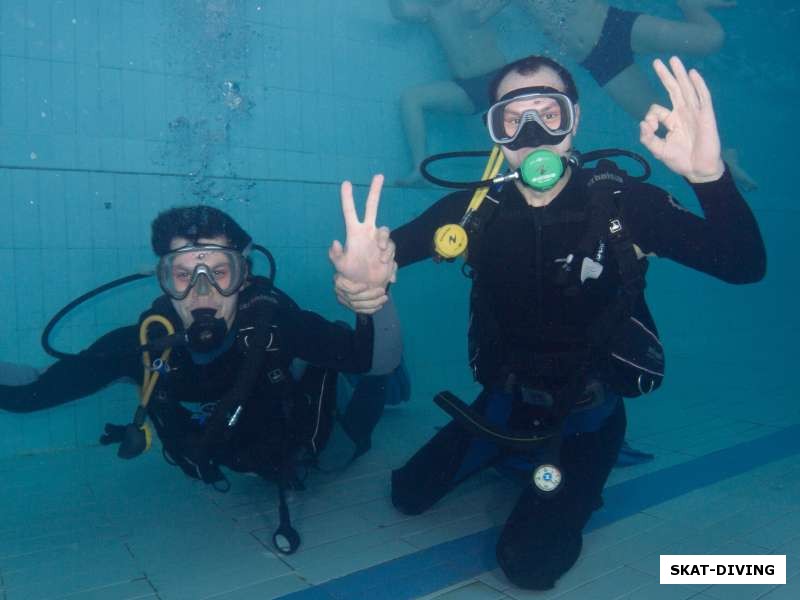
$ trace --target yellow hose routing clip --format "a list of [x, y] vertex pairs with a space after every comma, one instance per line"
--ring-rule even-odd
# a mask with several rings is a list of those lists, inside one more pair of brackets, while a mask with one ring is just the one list
[[[462, 254], [467, 250], [469, 239], [466, 228], [472, 215], [480, 208], [489, 191], [489, 186], [476, 188], [465, 213], [460, 222], [443, 225], [436, 230], [434, 237], [434, 248], [437, 255], [446, 260], [453, 260]], [[495, 145], [491, 152], [482, 176], [480, 180], [490, 180], [495, 178], [502, 165], [504, 158], [499, 146]]]
[[[150, 351], [144, 350], [142, 357], [144, 370], [144, 374], [141, 392], [141, 407], [146, 408], [157, 381], [160, 374], [159, 370], [153, 368], [154, 364], [166, 365], [172, 350], [171, 347], [167, 347], [162, 353], [161, 357], [152, 363], [150, 359]], [[145, 347], [149, 342], [149, 328], [153, 323], [157, 323], [163, 326], [166, 330], [169, 337], [175, 333], [174, 325], [166, 318], [160, 315], [151, 315], [144, 320], [140, 327], [139, 334], [140, 344]]]
[[[118, 456], [125, 459], [136, 457], [150, 448], [152, 441], [152, 433], [147, 423], [147, 407], [161, 371], [156, 366], [166, 366], [172, 349], [168, 347], [162, 352], [161, 357], [151, 363], [149, 351], [145, 350], [142, 355], [144, 371], [142, 386], [140, 392], [140, 402], [137, 408], [132, 422], [126, 426], [118, 450]], [[146, 346], [149, 342], [148, 331], [151, 324], [158, 323], [166, 329], [168, 335], [173, 335], [175, 331], [174, 327], [170, 321], [161, 315], [151, 315], [142, 322], [139, 332], [139, 338], [141, 346]]]

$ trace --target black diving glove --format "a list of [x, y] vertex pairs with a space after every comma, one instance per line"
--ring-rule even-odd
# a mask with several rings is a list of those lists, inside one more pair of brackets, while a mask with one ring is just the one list
[[104, 445], [108, 445], [117, 443], [121, 443], [124, 437], [124, 434], [126, 427], [125, 425], [117, 425], [110, 423], [106, 423], [104, 429], [104, 434], [101, 435], [99, 439], [100, 444]]
[[101, 436], [99, 441], [103, 445], [108, 445], [116, 443], [120, 443], [117, 453], [118, 457], [128, 459], [138, 456], [148, 449], [150, 445], [149, 433], [146, 429], [146, 426], [141, 428], [132, 423], [127, 425], [118, 425], [107, 423], [105, 426], [105, 433]]

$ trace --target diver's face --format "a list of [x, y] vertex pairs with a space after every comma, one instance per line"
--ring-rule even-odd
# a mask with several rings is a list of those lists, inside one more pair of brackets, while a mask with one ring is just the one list
[[[544, 86], [553, 88], [561, 92], [565, 92], [566, 86], [557, 73], [548, 67], [543, 67], [535, 73], [525, 75], [512, 71], [503, 78], [498, 88], [496, 98], [501, 98], [510, 92], [523, 88]], [[505, 146], [501, 147], [507, 161], [513, 169], [518, 169], [526, 157], [535, 149], [544, 148], [552, 151], [561, 156], [565, 156], [572, 147], [572, 143], [578, 126], [580, 112], [579, 105], [575, 104], [575, 124], [571, 132], [560, 142], [554, 145], [543, 145], [536, 148], [523, 147], [516, 150], [511, 150]], [[541, 115], [543, 107], [536, 103], [549, 102], [544, 99], [530, 99], [531, 107], [525, 106], [521, 108], [537, 109]], [[548, 111], [547, 118], [553, 119], [560, 119], [560, 115], [553, 111]], [[513, 123], [507, 123], [509, 128], [517, 126]], [[549, 100], [556, 109], [557, 104]]]
[[[211, 308], [216, 310], [215, 317], [224, 319], [228, 328], [232, 326], [236, 313], [239, 291], [229, 296], [223, 296], [213, 285], [201, 285], [199, 281], [190, 291], [188, 295], [182, 300], [171, 299], [173, 306], [180, 317], [186, 329], [193, 323], [192, 311], [201, 308]], [[230, 246], [230, 241], [225, 235], [208, 238], [199, 238], [194, 245], [207, 245]], [[189, 240], [180, 236], [172, 239], [169, 250], [177, 250], [193, 243]], [[188, 253], [178, 260], [187, 260], [186, 271], [191, 274], [198, 259], [192, 253]], [[216, 265], [210, 264], [210, 268], [214, 269]]]

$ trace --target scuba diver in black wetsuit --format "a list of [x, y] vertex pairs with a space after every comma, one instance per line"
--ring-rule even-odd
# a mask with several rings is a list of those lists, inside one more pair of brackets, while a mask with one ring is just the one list
[[[141, 401], [129, 426], [107, 424], [101, 443], [119, 443], [118, 455], [123, 458], [136, 457], [150, 446], [151, 423], [161, 441], [165, 458], [189, 475], [224, 491], [228, 484], [221, 466], [240, 472], [253, 472], [279, 484], [281, 525], [273, 538], [278, 551], [293, 553], [301, 541], [289, 521], [284, 489], [302, 489], [299, 468], [313, 466], [332, 429], [336, 404], [336, 371], [385, 375], [400, 363], [401, 343], [394, 309], [356, 317], [355, 330], [301, 309], [266, 278], [253, 275], [249, 256], [252, 238], [226, 213], [205, 205], [170, 209], [160, 214], [152, 223], [152, 247], [159, 258], [157, 273], [163, 293], [141, 317], [137, 326], [122, 327], [104, 336], [78, 355], [64, 357], [26, 385], [0, 385], [0, 408], [13, 412], [30, 412], [62, 404], [90, 394], [125, 376], [141, 385]], [[366, 421], [349, 409], [342, 427], [349, 434], [362, 422], [373, 428], [377, 418]], [[306, 363], [301, 381], [292, 376], [295, 358]], [[352, 440], [358, 449], [366, 451], [370, 440]]]
[[[502, 530], [495, 550], [499, 564], [510, 581], [522, 588], [548, 589], [574, 564], [582, 549], [582, 530], [594, 510], [602, 504], [601, 493], [624, 438], [627, 420], [621, 396], [638, 396], [657, 388], [663, 376], [664, 355], [643, 294], [648, 255], [667, 258], [731, 283], [758, 282], [765, 274], [766, 254], [757, 223], [722, 160], [711, 95], [697, 71], [687, 72], [680, 60], [654, 61], [654, 69], [671, 97], [672, 109], [654, 105], [640, 124], [642, 143], [660, 160], [692, 185], [706, 218], [685, 211], [667, 192], [627, 175], [613, 163], [602, 159], [595, 169], [586, 169], [572, 147], [580, 116], [577, 91], [570, 73], [551, 59], [533, 56], [507, 65], [492, 83], [486, 123], [496, 147], [482, 181], [464, 185], [482, 189], [447, 195], [414, 220], [391, 233], [400, 267], [431, 257], [431, 239], [438, 255], [451, 260], [467, 249], [466, 272], [471, 277], [470, 362], [483, 391], [470, 407], [445, 391], [435, 401], [455, 418], [392, 475], [392, 502], [403, 514], [424, 512], [467, 477], [488, 466], [503, 464], [525, 469], [529, 481]], [[336, 275], [337, 297], [346, 305], [365, 313], [380, 307], [386, 291], [342, 272]], [[513, 172], [496, 177], [504, 157]], [[667, 131], [665, 139], [655, 136], [660, 124]]]

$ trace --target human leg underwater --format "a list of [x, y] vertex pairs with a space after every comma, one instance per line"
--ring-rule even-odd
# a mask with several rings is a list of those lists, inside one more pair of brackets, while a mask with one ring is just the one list
[[[496, 445], [486, 440], [475, 438], [458, 423], [452, 420], [413, 455], [404, 466], [392, 472], [391, 485], [392, 502], [396, 508], [405, 514], [419, 514], [427, 510], [464, 480], [491, 464], [501, 456], [501, 451]], [[497, 425], [507, 422], [511, 410], [510, 402], [503, 404], [490, 403], [488, 393], [483, 392], [471, 406]]]
[[564, 438], [561, 450], [561, 467], [564, 478], [563, 488], [554, 496], [544, 497], [536, 492], [532, 485], [525, 486], [500, 535], [496, 549], [498, 563], [510, 581], [520, 588], [540, 590], [552, 588], [558, 578], [571, 568], [579, 556], [582, 546], [582, 532], [592, 513], [601, 503], [602, 490], [616, 460], [625, 435], [626, 421], [624, 403], [618, 402], [615, 410], [597, 431], [573, 434]]
[[419, 184], [424, 181], [419, 170], [420, 165], [426, 155], [427, 149], [427, 133], [425, 119], [425, 112], [430, 111], [437, 111], [449, 113], [466, 115], [471, 114], [475, 111], [475, 107], [467, 92], [457, 83], [452, 81], [438, 81], [412, 87], [405, 91], [401, 98], [401, 115], [407, 143], [410, 151], [413, 165], [410, 173], [397, 181], [397, 185], [406, 186]]

